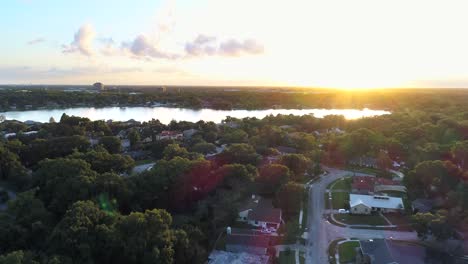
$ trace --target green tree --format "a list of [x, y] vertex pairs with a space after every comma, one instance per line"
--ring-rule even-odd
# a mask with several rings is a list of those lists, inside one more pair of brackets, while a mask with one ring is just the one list
[[260, 156], [256, 153], [254, 148], [251, 145], [247, 144], [233, 144], [228, 147], [225, 150], [222, 154], [226, 160], [230, 163], [234, 163], [247, 164], [255, 165], [259, 162], [260, 158]]
[[111, 154], [104, 148], [99, 146], [94, 150], [89, 151], [85, 153], [76, 152], [68, 157], [71, 158], [82, 159], [90, 164], [92, 169], [99, 173], [112, 172], [112, 171], [118, 173], [130, 172], [133, 167], [135, 166], [135, 162], [130, 156], [118, 154]]
[[135, 145], [140, 142], [140, 134], [138, 130], [134, 128], [129, 132], [128, 137], [128, 138], [130, 141], [131, 146], [133, 147], [137, 146]]
[[58, 158], [60, 159], [46, 160], [40, 162], [38, 170], [35, 172], [34, 177], [39, 188], [38, 195], [45, 203], [48, 209], [55, 213], [60, 214], [65, 212], [69, 205], [79, 200], [86, 200], [95, 195], [94, 185], [97, 175], [97, 173], [91, 169], [90, 165], [82, 160], [78, 159]]
[[259, 177], [256, 178], [256, 182], [258, 186], [260, 193], [265, 194], [272, 194], [276, 193], [283, 184], [287, 183], [290, 179], [290, 173], [289, 168], [285, 166], [280, 164], [269, 164], [260, 168], [259, 173]]
[[310, 168], [311, 168], [312, 163], [310, 159], [301, 154], [289, 154], [282, 156], [280, 160], [280, 163], [289, 168], [292, 173], [293, 173], [292, 178], [295, 181], [300, 181], [303, 179], [304, 175], [308, 170]]
[[241, 143], [246, 143], [248, 139], [248, 135], [244, 130], [240, 129], [237, 129], [226, 132], [221, 138], [221, 142], [226, 144]]
[[299, 213], [304, 194], [304, 187], [298, 183], [289, 182], [281, 187], [276, 196], [276, 199], [279, 206], [285, 214], [290, 214]]
[[174, 158], [175, 157], [181, 157], [186, 158], [189, 156], [189, 152], [184, 147], [180, 147], [180, 145], [176, 144], [169, 144], [164, 150], [163, 155], [166, 160], [169, 160]]
[[464, 140], [466, 141], [460, 141], [456, 143], [455, 144], [452, 148], [451, 150], [453, 156], [462, 169], [468, 169], [468, 140]]
[[76, 263], [108, 263], [112, 256], [112, 248], [114, 236], [114, 230], [113, 228], [114, 218], [102, 211], [91, 201], [78, 201], [72, 205], [54, 229], [49, 239], [48, 245], [49, 251], [58, 254], [62, 254], [71, 257]]
[[31, 252], [20, 250], [18, 251], [14, 251], [4, 255], [0, 255], [0, 264], [39, 264], [39, 262], [35, 261], [34, 258], [34, 254]]
[[200, 142], [192, 146], [192, 151], [204, 154], [207, 154], [216, 152], [216, 147], [214, 144], [205, 142]]
[[122, 146], [121, 141], [118, 137], [112, 136], [105, 136], [101, 138], [100, 137], [99, 144], [100, 144], [110, 153], [114, 154], [118, 153], [122, 151]]

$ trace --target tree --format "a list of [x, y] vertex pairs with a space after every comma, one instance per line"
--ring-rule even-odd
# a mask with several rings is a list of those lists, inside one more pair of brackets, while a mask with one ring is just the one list
[[221, 142], [226, 143], [224, 144], [242, 143], [246, 143], [248, 139], [248, 135], [244, 130], [240, 129], [234, 129], [236, 130], [229, 131], [224, 134], [221, 138]]
[[13, 184], [20, 189], [26, 187], [29, 181], [29, 177], [28, 176], [25, 168], [24, 168], [19, 160], [19, 156], [12, 152], [7, 149], [4, 146], [0, 145], [0, 179], [7, 181]]
[[77, 152], [69, 156], [69, 158], [83, 159], [90, 164], [92, 169], [99, 173], [112, 172], [121, 173], [128, 172], [135, 166], [135, 162], [130, 156], [118, 154], [111, 154], [104, 148], [99, 146], [94, 150], [92, 150], [85, 153]]
[[39, 188], [38, 195], [45, 203], [49, 210], [59, 215], [63, 214], [70, 205], [79, 200], [86, 200], [95, 195], [94, 187], [95, 188], [94, 184], [97, 176], [96, 172], [92, 170], [90, 165], [83, 160], [77, 159], [60, 158], [51, 160], [47, 159], [39, 163], [39, 167], [34, 176], [36, 183]]
[[276, 193], [283, 184], [287, 183], [290, 179], [290, 173], [289, 168], [285, 166], [280, 164], [269, 164], [260, 168], [259, 173], [259, 177], [256, 178], [256, 182], [258, 186], [260, 193], [267, 194], [272, 194]]
[[452, 148], [451, 150], [453, 156], [462, 169], [466, 170], [467, 168], [468, 170], [468, 140], [464, 140], [466, 141], [461, 141], [456, 143]]
[[166, 160], [169, 160], [174, 158], [175, 157], [181, 157], [186, 158], [189, 156], [189, 152], [184, 148], [177, 144], [169, 144], [164, 150], [163, 155]]
[[192, 151], [204, 154], [206, 155], [207, 154], [216, 152], [216, 147], [214, 144], [205, 142], [199, 142], [192, 147]]
[[0, 264], [38, 264], [40, 263], [34, 260], [34, 255], [33, 253], [28, 251], [18, 250], [19, 251], [14, 251], [7, 254], [3, 255], [0, 256]]
[[138, 130], [134, 128], [129, 132], [128, 137], [130, 141], [131, 146], [134, 147], [140, 140], [140, 134]]
[[120, 263], [152, 263], [171, 264], [174, 260], [174, 245], [176, 241], [176, 237], [170, 227], [172, 223], [172, 218], [170, 214], [164, 210], [156, 209], [151, 210], [147, 210], [143, 213], [138, 212], [134, 212], [127, 216], [122, 216], [121, 220], [116, 224], [117, 240], [119, 242], [117, 254], [120, 254]]
[[79, 263], [109, 263], [112, 257], [112, 248], [114, 236], [114, 230], [113, 228], [114, 218], [102, 211], [91, 201], [78, 201], [72, 205], [54, 229], [50, 237], [48, 245], [49, 251], [59, 254], [69, 256]]
[[291, 214], [298, 213], [300, 210], [304, 194], [304, 187], [298, 183], [289, 182], [281, 187], [276, 196], [276, 199], [279, 206], [285, 214]]
[[256, 153], [254, 148], [251, 145], [247, 144], [233, 144], [228, 147], [225, 150], [222, 154], [229, 163], [233, 163], [248, 164], [256, 165], [259, 161], [260, 160], [260, 156]]
[[122, 146], [121, 141], [118, 137], [112, 136], [104, 136], [99, 140], [99, 144], [103, 145], [104, 148], [107, 149], [108, 152], [114, 154], [118, 153], [122, 151]]
[[50, 123], [56, 123], [55, 119], [53, 118], [55, 117], [50, 117], [49, 122]]
[[301, 154], [288, 154], [281, 157], [280, 162], [282, 164], [289, 168], [292, 173], [293, 173], [292, 178], [295, 181], [300, 181], [303, 179], [304, 175], [310, 167], [312, 162], [308, 158]]

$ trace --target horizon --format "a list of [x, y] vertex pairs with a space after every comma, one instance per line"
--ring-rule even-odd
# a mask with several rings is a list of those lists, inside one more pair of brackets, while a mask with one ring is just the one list
[[463, 13], [468, 3], [456, 0], [443, 3], [436, 1], [372, 1], [366, 0], [350, 3], [346, 1], [306, 1], [302, 0], [270, 2], [266, 0], [252, 1], [204, 0], [196, 2], [167, 0], [150, 1], [145, 0], [136, 4], [123, 1], [82, 1], [78, 3], [57, 1], [16, 0], [4, 4], [0, 29], [10, 41], [0, 44], [0, 83], [7, 85], [87, 85], [97, 81], [112, 85], [132, 85], [262, 87], [292, 87], [326, 89], [371, 89], [446, 88], [465, 89], [468, 85], [467, 67], [468, 53], [464, 50], [468, 43], [468, 37], [461, 34], [468, 19]]

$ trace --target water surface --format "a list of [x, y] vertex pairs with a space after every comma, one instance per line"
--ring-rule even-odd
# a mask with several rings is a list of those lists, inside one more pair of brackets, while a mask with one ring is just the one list
[[219, 123], [228, 116], [237, 118], [252, 117], [263, 118], [268, 115], [275, 115], [280, 114], [287, 115], [291, 114], [296, 115], [301, 115], [312, 114], [316, 117], [321, 118], [327, 115], [342, 115], [347, 119], [353, 119], [390, 114], [390, 112], [382, 110], [358, 109], [278, 109], [256, 110], [225, 110], [203, 109], [176, 108], [164, 107], [124, 107], [126, 108], [114, 107], [95, 108], [93, 107], [82, 107], [80, 108], [52, 109], [48, 109], [21, 111], [10, 111], [2, 113], [8, 120], [14, 120], [24, 121], [31, 120], [41, 122], [48, 122], [52, 116], [58, 122], [63, 113], [75, 116], [86, 117], [92, 120], [103, 120], [126, 121], [132, 119], [139, 121], [148, 121], [152, 119], [159, 119], [161, 123], [168, 124], [171, 120], [196, 122], [200, 120], [209, 121]]

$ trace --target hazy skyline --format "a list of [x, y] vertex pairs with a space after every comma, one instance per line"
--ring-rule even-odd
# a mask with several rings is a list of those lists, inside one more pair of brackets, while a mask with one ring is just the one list
[[0, 14], [0, 31], [4, 36], [0, 46], [0, 83], [67, 84], [90, 84], [96, 81], [112, 84], [222, 85], [279, 85], [348, 88], [357, 87], [468, 87], [468, 37], [465, 32], [468, 18], [464, 13], [468, 10], [468, 2], [460, 0], [437, 1], [429, 0], [395, 1], [367, 0], [348, 1], [308, 0], [199, 0], [195, 1], [173, 0], [107, 1], [12, 0], [3, 2]]

